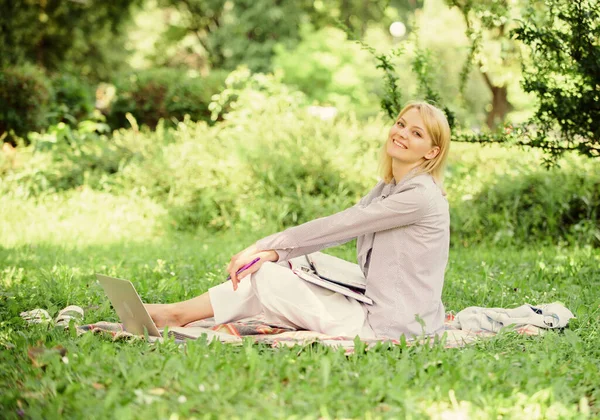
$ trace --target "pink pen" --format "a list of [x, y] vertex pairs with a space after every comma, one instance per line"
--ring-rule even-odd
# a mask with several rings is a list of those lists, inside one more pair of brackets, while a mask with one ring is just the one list
[[[249, 263], [241, 267], [236, 273], [236, 275], [239, 274], [249, 268], [261, 259], [258, 257]], [[231, 276], [229, 275], [227, 278], [227, 280], [231, 280]]]

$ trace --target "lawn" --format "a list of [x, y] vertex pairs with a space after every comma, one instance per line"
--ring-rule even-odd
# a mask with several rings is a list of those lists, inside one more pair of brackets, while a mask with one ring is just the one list
[[[536, 246], [503, 248], [490, 243], [466, 248], [452, 247], [443, 298], [448, 310], [457, 311], [470, 305], [507, 307], [561, 301], [578, 316], [567, 329], [532, 338], [507, 332], [461, 349], [445, 349], [443, 345], [403, 347], [383, 345], [365, 352], [360, 346], [352, 356], [320, 345], [275, 349], [245, 341], [241, 347], [199, 341], [180, 346], [171, 341], [160, 344], [114, 341], [95, 335], [76, 336], [72, 329], [25, 325], [18, 313], [41, 306], [53, 314], [68, 304], [78, 304], [86, 310], [85, 322], [117, 319], [92, 273], [100, 272], [132, 280], [145, 302], [166, 302], [193, 297], [225, 279], [224, 267], [231, 255], [268, 232], [175, 233], [164, 227], [160, 206], [137, 196], [116, 196], [84, 188], [27, 200], [0, 197], [0, 406], [3, 418], [254, 418], [259, 417], [312, 418], [591, 418], [600, 416], [600, 339], [600, 256], [596, 248]], [[346, 259], [353, 259], [353, 243], [331, 251]], [[52, 348], [62, 346], [62, 353]]]

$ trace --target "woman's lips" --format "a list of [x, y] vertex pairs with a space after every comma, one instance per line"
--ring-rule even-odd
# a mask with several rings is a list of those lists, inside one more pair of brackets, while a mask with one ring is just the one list
[[407, 149], [407, 147], [403, 144], [397, 141], [398, 140], [393, 140], [393, 143], [397, 146], [403, 149]]

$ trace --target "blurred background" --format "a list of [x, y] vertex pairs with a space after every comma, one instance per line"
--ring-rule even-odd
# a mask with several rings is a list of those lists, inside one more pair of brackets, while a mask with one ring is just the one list
[[[432, 87], [439, 91], [441, 103], [456, 112], [462, 124], [472, 128], [493, 127], [504, 120], [521, 121], [533, 112], [534, 102], [520, 86], [521, 53], [510, 31], [528, 3], [515, 1], [459, 2], [439, 0], [382, 0], [378, 1], [340, 0], [326, 1], [121, 0], [110, 2], [86, 0], [25, 0], [4, 2], [0, 60], [4, 66], [24, 65], [22, 79], [38, 83], [36, 101], [49, 107], [45, 122], [40, 116], [28, 124], [5, 121], [4, 129], [13, 128], [18, 135], [60, 121], [71, 123], [88, 118], [96, 108], [105, 115], [111, 128], [130, 126], [124, 115], [129, 112], [141, 123], [154, 127], [160, 118], [181, 120], [186, 113], [194, 120], [214, 121], [208, 108], [213, 96], [224, 89], [226, 76], [236, 69], [247, 69], [250, 74], [273, 74], [279, 82], [303, 93], [310, 104], [334, 107], [339, 114], [351, 112], [362, 118], [377, 115], [385, 86], [375, 56], [353, 41], [361, 41], [383, 55], [397, 48], [403, 52], [392, 60], [404, 101], [419, 95], [419, 80], [413, 69], [416, 56], [423, 55]], [[470, 57], [474, 37], [480, 37], [476, 57]]]
[[598, 2], [503, 0], [297, 0], [118, 0], [107, 2], [88, 0], [0, 0], [0, 136], [4, 142], [0, 160], [0, 185], [5, 207], [30, 205], [50, 196], [66, 199], [83, 191], [148, 199], [163, 228], [178, 231], [218, 230], [241, 226], [267, 230], [288, 226], [353, 205], [377, 180], [376, 157], [392, 117], [408, 99], [427, 99], [445, 109], [453, 125], [454, 141], [446, 185], [453, 210], [453, 243], [467, 245], [488, 239], [497, 243], [525, 243], [531, 239], [599, 246], [600, 190], [598, 127], [600, 69]]

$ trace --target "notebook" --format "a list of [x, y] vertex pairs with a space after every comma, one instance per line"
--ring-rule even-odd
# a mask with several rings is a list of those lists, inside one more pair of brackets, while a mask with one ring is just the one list
[[364, 294], [366, 287], [366, 280], [359, 266], [339, 258], [318, 252], [299, 257], [290, 259], [288, 263], [293, 272], [302, 279], [308, 282], [342, 294], [346, 296], [367, 304], [372, 305], [373, 301]]

